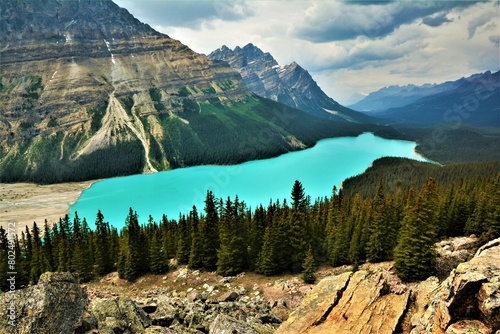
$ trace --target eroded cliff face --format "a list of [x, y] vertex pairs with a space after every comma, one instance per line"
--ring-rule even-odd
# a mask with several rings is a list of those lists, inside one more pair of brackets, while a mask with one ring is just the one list
[[311, 334], [324, 333], [409, 333], [413, 334], [426, 333], [492, 333], [500, 329], [500, 238], [482, 247], [470, 261], [461, 263], [441, 284], [435, 276], [417, 284], [406, 285], [399, 282], [395, 285], [388, 273], [362, 271], [348, 273], [325, 279], [318, 284], [304, 300], [300, 307], [291, 314], [287, 321], [280, 326], [276, 333], [307, 333]]
[[[64, 139], [57, 140], [63, 157], [65, 139], [77, 141], [71, 156], [72, 160], [119, 142], [139, 141], [144, 148], [145, 171], [155, 171], [149, 159], [150, 135], [161, 140], [165, 132], [158, 119], [161, 114], [175, 117], [185, 111], [188, 98], [191, 105], [213, 98], [235, 102], [247, 99], [250, 94], [244, 87], [238, 75], [228, 67], [216, 64], [177, 41], [159, 33], [139, 21], [111, 1], [32, 1], [24, 2], [7, 0], [1, 3], [2, 20], [0, 32], [1, 49], [0, 60], [2, 71], [0, 91], [0, 139], [4, 155], [27, 152], [19, 143], [28, 143], [34, 137], [47, 138], [60, 133]], [[165, 155], [157, 163], [168, 167], [168, 162]]]
[[[238, 73], [223, 62], [213, 61], [203, 55], [194, 52], [178, 41], [157, 32], [109, 0], [95, 1], [54, 0], [25, 2], [13, 0], [5, 0], [0, 3], [2, 18], [0, 29], [0, 180], [10, 182], [25, 180], [51, 182], [89, 179], [160, 170], [204, 163], [232, 163], [271, 156], [313, 144], [316, 140], [342, 132], [331, 128], [325, 132], [325, 126], [297, 110], [288, 109], [257, 97], [247, 89]], [[365, 129], [357, 129], [347, 135], [357, 134]]]

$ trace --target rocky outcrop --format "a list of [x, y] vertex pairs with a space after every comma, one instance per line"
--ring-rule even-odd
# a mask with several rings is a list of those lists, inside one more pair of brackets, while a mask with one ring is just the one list
[[326, 279], [319, 283], [306, 298], [301, 306], [291, 314], [288, 320], [278, 328], [276, 334], [293, 333], [393, 333], [398, 329], [398, 325], [403, 317], [409, 301], [409, 291], [399, 294], [391, 293], [388, 283], [381, 273], [371, 274], [366, 271], [360, 271], [353, 273], [345, 273], [337, 277]]
[[460, 264], [438, 288], [433, 294], [431, 301], [426, 311], [418, 321], [416, 327], [412, 330], [412, 334], [423, 333], [458, 333], [459, 328], [466, 328], [468, 323], [474, 328], [478, 328], [477, 333], [500, 330], [500, 239], [496, 239], [480, 248], [470, 261]]
[[233, 50], [223, 46], [209, 54], [209, 58], [216, 60], [223, 60], [240, 73], [247, 87], [256, 94], [304, 111], [323, 118], [354, 122], [370, 122], [374, 119], [343, 106], [326, 95], [312, 78], [308, 71], [295, 62], [281, 67], [269, 52], [264, 53], [261, 49], [250, 43], [242, 48], [238, 46]]
[[[404, 283], [395, 276], [391, 263], [363, 265], [357, 273], [350, 271], [327, 277], [314, 286], [299, 284], [295, 279], [281, 280], [266, 284], [268, 290], [264, 291], [256, 284], [252, 287], [240, 285], [237, 277], [213, 278], [214, 286], [199, 278], [200, 272], [182, 268], [171, 274], [178, 279], [200, 279], [199, 287], [178, 292], [167, 287], [138, 292], [131, 298], [108, 293], [96, 293], [91, 287], [87, 290], [78, 285], [77, 277], [68, 273], [46, 273], [41, 276], [38, 285], [15, 291], [15, 307], [13, 311], [6, 308], [0, 309], [0, 334], [107, 333], [119, 334], [140, 333], [156, 334], [203, 333], [223, 334], [227, 333], [272, 334], [302, 333], [306, 334], [327, 333], [437, 333], [441, 334], [490, 333], [500, 330], [500, 238], [481, 247], [469, 261], [459, 264], [446, 279], [440, 282], [435, 276], [419, 283]], [[302, 294], [306, 294], [299, 307], [293, 306]], [[11, 293], [4, 293], [5, 302], [13, 299]], [[15, 331], [8, 321], [11, 315], [15, 322]], [[459, 240], [453, 240], [453, 245], [465, 245]], [[449, 248], [447, 244], [440, 248]]]
[[406, 285], [396, 280], [390, 272], [382, 271], [376, 272], [360, 271], [353, 273], [347, 273], [322, 280], [303, 301], [300, 307], [290, 314], [289, 318], [278, 329], [276, 333], [407, 333], [415, 334], [426, 333], [492, 333], [500, 329], [500, 238], [480, 248], [471, 260], [460, 264], [441, 284], [436, 277], [432, 277], [421, 283]]
[[[14, 301], [13, 306], [14, 312], [4, 307], [0, 308], [0, 333], [3, 334], [60, 334], [73, 333], [75, 329], [82, 325], [83, 315], [88, 303], [88, 299], [85, 290], [79, 286], [77, 276], [69, 273], [52, 273], [48, 272], [41, 275], [38, 285], [15, 291]], [[7, 292], [4, 296], [5, 299], [11, 299], [11, 294]], [[11, 319], [14, 323], [8, 323]], [[15, 316], [10, 318], [11, 314]]]
[[436, 248], [438, 255], [436, 259], [436, 266], [437, 276], [441, 279], [445, 279], [451, 272], [454, 269], [461, 263], [468, 261], [474, 256], [474, 250], [477, 249], [477, 237], [456, 237], [454, 238], [449, 238], [441, 241], [436, 244]]

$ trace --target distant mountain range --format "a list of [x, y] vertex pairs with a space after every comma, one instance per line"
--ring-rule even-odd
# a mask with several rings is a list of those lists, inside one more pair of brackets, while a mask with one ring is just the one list
[[[182, 43], [156, 31], [133, 17], [129, 12], [109, 0], [91, 1], [56, 0], [33, 1], [1, 0], [0, 5], [1, 18], [0, 23], [0, 182], [32, 181], [46, 183], [102, 178], [203, 164], [227, 164], [273, 156], [312, 145], [321, 138], [359, 134], [365, 131], [377, 132], [386, 128], [346, 121], [358, 121], [364, 118], [325, 98], [325, 108], [342, 115], [337, 122], [318, 118], [300, 110], [257, 96], [247, 88], [239, 73], [224, 63], [194, 52]], [[306, 76], [307, 72], [292, 66], [286, 72], [288, 76]]]
[[242, 48], [238, 46], [232, 50], [225, 45], [207, 55], [214, 60], [221, 60], [226, 62], [240, 73], [246, 86], [257, 95], [297, 108], [319, 117], [342, 121], [371, 122], [375, 119], [343, 106], [325, 94], [307, 71], [295, 62], [287, 65], [279, 65], [270, 53], [264, 51], [250, 43]]
[[488, 72], [473, 75], [469, 77], [447, 82], [440, 84], [429, 84], [421, 86], [410, 85], [404, 86], [390, 86], [369, 94], [366, 98], [350, 106], [351, 108], [364, 111], [368, 114], [395, 122], [401, 123], [416, 124], [457, 123], [483, 127], [487, 126], [500, 128], [500, 85], [499, 72], [492, 73]]

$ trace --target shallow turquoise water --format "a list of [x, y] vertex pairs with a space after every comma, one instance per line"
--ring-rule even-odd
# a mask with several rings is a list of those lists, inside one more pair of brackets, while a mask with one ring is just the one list
[[383, 139], [368, 132], [356, 137], [345, 137], [321, 140], [312, 148], [300, 151], [288, 153], [275, 158], [253, 161], [231, 166], [201, 166], [185, 168], [145, 175], [138, 175], [108, 179], [95, 183], [88, 189], [84, 191], [78, 200], [70, 209], [71, 214], [77, 211], [81, 218], [86, 217], [92, 229], [98, 209], [103, 213], [106, 220], [119, 229], [123, 226], [130, 207], [137, 211], [141, 223], [146, 223], [150, 214], [158, 222], [164, 213], [170, 218], [178, 218], [180, 212], [187, 214], [194, 204], [199, 212], [203, 211], [205, 197], [207, 190], [212, 190], [217, 198], [237, 195], [253, 209], [261, 203], [267, 205], [271, 199], [290, 200], [290, 194], [294, 181], [298, 180], [303, 184], [306, 193], [313, 199], [330, 195], [334, 184], [339, 188], [342, 181], [349, 177], [362, 173], [377, 158], [388, 156], [406, 157], [421, 161], [426, 160], [414, 152], [415, 142]]

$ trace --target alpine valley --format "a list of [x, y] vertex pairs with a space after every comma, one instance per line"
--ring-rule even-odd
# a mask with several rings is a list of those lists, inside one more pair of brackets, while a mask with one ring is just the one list
[[[401, 136], [392, 129], [368, 123], [372, 118], [345, 108], [322, 94], [323, 106], [336, 116], [329, 120], [314, 117], [319, 108], [301, 103], [289, 106], [266, 99], [249, 90], [239, 74], [225, 63], [194, 52], [182, 43], [154, 30], [111, 1], [74, 1], [56, 0], [23, 2], [8, 0], [0, 2], [2, 17], [0, 32], [1, 53], [0, 118], [0, 182], [32, 181], [42, 183], [85, 180], [164, 170], [199, 164], [229, 164], [272, 156], [310, 146], [321, 138], [355, 135], [368, 131], [392, 137]], [[306, 75], [305, 71], [293, 65], [291, 70]], [[305, 107], [305, 112], [292, 107]], [[312, 89], [323, 92], [314, 84]]]

